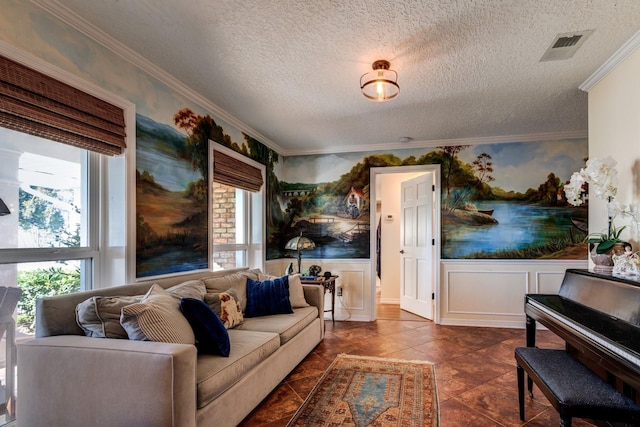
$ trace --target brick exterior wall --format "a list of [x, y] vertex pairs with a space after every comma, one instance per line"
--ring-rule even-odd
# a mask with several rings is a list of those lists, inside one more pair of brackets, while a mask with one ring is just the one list
[[236, 229], [235, 223], [236, 213], [236, 197], [235, 188], [217, 183], [213, 183], [212, 220], [212, 234], [214, 248], [213, 261], [216, 264], [215, 269], [231, 269], [236, 267], [236, 255], [235, 251], [216, 252], [215, 244], [220, 244], [235, 243]]

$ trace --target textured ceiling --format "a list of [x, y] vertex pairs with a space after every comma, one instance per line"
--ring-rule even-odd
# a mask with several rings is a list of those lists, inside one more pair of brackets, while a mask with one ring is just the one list
[[[186, 1], [164, 0], [57, 0], [84, 19], [178, 79], [259, 134], [267, 145], [289, 154], [346, 150], [395, 144], [400, 137], [411, 137], [415, 143], [455, 139], [582, 131], [587, 131], [587, 94], [577, 88], [640, 29], [640, 0], [418, 0], [371, 0], [363, 1], [311, 0], [194, 0]], [[366, 99], [360, 94], [359, 79], [376, 59], [387, 59], [399, 74], [400, 96], [380, 104]], [[569, 60], [549, 62], [539, 61], [557, 34], [593, 30], [577, 53]]]

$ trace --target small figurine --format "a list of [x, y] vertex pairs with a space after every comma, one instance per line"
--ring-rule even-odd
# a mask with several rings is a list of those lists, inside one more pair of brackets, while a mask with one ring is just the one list
[[311, 265], [308, 270], [309, 276], [315, 276], [315, 277], [319, 276], [319, 275], [322, 270], [322, 268], [318, 265]]
[[638, 265], [640, 262], [640, 258], [637, 252], [632, 252], [631, 249], [632, 249], [630, 245], [625, 245], [625, 253], [618, 255], [613, 255], [612, 258], [614, 265], [612, 273], [621, 275], [626, 276], [633, 276], [640, 275], [640, 269]]

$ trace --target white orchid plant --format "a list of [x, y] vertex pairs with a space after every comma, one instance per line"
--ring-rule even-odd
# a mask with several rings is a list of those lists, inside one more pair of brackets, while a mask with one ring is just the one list
[[598, 199], [607, 201], [608, 217], [608, 227], [606, 232], [591, 234], [587, 235], [587, 241], [592, 244], [597, 244], [596, 252], [600, 254], [608, 252], [615, 244], [622, 242], [620, 235], [626, 226], [616, 228], [613, 221], [616, 216], [630, 217], [633, 235], [638, 237], [640, 214], [638, 205], [625, 205], [613, 200], [617, 194], [618, 174], [616, 168], [617, 162], [609, 156], [602, 160], [596, 158], [588, 160], [585, 167], [578, 172], [572, 174], [569, 184], [564, 186], [564, 190], [568, 203], [575, 206], [583, 205], [588, 184], [589, 193]]

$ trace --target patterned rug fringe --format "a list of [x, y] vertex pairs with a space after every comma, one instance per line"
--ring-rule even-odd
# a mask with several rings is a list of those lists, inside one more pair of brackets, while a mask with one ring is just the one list
[[369, 356], [353, 355], [348, 354], [344, 353], [340, 353], [337, 357], [346, 357], [354, 359], [358, 359], [375, 360], [385, 362], [403, 363], [420, 364], [434, 365], [434, 363], [428, 361], [422, 360], [414, 360], [393, 358], [389, 358]]

